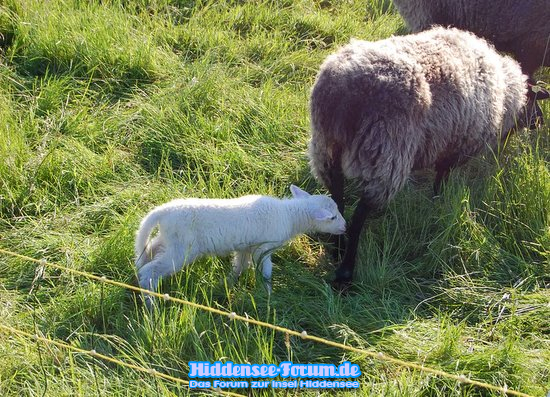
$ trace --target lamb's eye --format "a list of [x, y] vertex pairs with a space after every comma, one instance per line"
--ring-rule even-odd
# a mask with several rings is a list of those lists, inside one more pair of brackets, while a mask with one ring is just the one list
[[337, 219], [337, 217], [338, 216], [334, 215], [329, 219], [332, 221]]

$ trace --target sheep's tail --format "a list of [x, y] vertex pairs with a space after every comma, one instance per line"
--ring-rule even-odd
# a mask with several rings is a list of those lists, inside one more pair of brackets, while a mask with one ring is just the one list
[[149, 262], [152, 258], [151, 246], [149, 238], [152, 231], [159, 223], [161, 214], [157, 211], [152, 211], [141, 221], [140, 226], [136, 234], [135, 247], [136, 266], [138, 270], [144, 265]]

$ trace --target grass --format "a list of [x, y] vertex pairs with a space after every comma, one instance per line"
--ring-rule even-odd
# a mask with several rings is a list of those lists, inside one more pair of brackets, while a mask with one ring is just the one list
[[[321, 191], [310, 175], [305, 154], [308, 137], [307, 96], [321, 60], [351, 37], [378, 39], [405, 32], [402, 21], [386, 1], [259, 1], [148, 0], [71, 1], [6, 0], [0, 7], [0, 247], [125, 282], [133, 281], [132, 251], [134, 234], [140, 219], [153, 206], [175, 197], [233, 197], [252, 192], [285, 196], [290, 182]], [[539, 396], [550, 391], [550, 217], [549, 126], [516, 135], [500, 153], [483, 156], [454, 172], [439, 199], [430, 199], [430, 179], [419, 176], [390, 205], [382, 216], [369, 222], [362, 239], [355, 286], [347, 297], [334, 292], [328, 284], [334, 268], [325, 260], [323, 246], [316, 239], [301, 237], [275, 254], [274, 294], [269, 298], [251, 270], [229, 291], [218, 285], [231, 266], [228, 258], [205, 258], [164, 283], [162, 290], [186, 299], [393, 356]], [[189, 361], [231, 360], [238, 363], [320, 362], [338, 364], [346, 359], [360, 365], [363, 374], [357, 394], [377, 396], [488, 396], [496, 393], [284, 335], [176, 304], [164, 304], [155, 316], [148, 316], [132, 293], [48, 268], [37, 278], [34, 263], [0, 255], [0, 324], [57, 339], [186, 379]], [[4, 396], [166, 396], [190, 394], [185, 387], [53, 346], [40, 345], [26, 338], [0, 334], [0, 393]], [[544, 111], [550, 119], [550, 106], [544, 103]], [[274, 395], [271, 389], [253, 394]], [[319, 395], [313, 389], [299, 394]]]

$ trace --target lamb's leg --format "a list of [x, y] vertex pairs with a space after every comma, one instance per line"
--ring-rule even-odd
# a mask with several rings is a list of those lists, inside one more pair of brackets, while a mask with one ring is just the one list
[[235, 256], [233, 262], [233, 268], [231, 274], [227, 278], [227, 284], [232, 287], [237, 281], [243, 271], [247, 269], [252, 259], [250, 251], [244, 250], [246, 251], [239, 251], [235, 252]]
[[339, 288], [350, 283], [352, 279], [354, 270], [359, 240], [363, 226], [368, 214], [377, 209], [377, 207], [373, 206], [365, 196], [362, 196], [354, 212], [348, 229], [346, 233], [347, 239], [346, 250], [342, 261], [339, 267], [336, 271], [336, 277], [334, 281], [334, 285]]
[[254, 263], [260, 265], [264, 282], [265, 287], [267, 291], [268, 295], [270, 295], [272, 291], [272, 283], [271, 279], [272, 273], [272, 269], [273, 265], [271, 260], [271, 256], [270, 249], [264, 250], [256, 250], [253, 255]]
[[271, 255], [266, 255], [262, 261], [262, 273], [264, 280], [264, 282], [268, 295], [271, 295], [272, 289], [272, 279], [271, 281], [272, 271], [273, 265], [271, 259]]
[[[146, 247], [136, 259], [135, 265], [138, 272], [144, 266], [149, 263], [155, 258], [160, 255], [163, 247], [161, 238], [157, 234], [157, 236], [147, 243]], [[134, 279], [134, 283], [139, 282], [137, 279]]]
[[147, 243], [144, 249], [136, 259], [135, 265], [138, 270], [146, 264], [153, 260], [160, 250], [161, 241], [160, 236], [157, 236]]
[[162, 239], [158, 236], [151, 241], [150, 247], [150, 251], [151, 259], [156, 257], [156, 256], [160, 255], [163, 249], [162, 243]]
[[[186, 251], [181, 249], [176, 249], [172, 248], [167, 250], [150, 262], [146, 264], [138, 270], [138, 277], [140, 288], [156, 291], [158, 286], [159, 280], [163, 277], [171, 275], [178, 271], [184, 266], [192, 262], [196, 256], [191, 250]], [[146, 306], [151, 309], [154, 301], [153, 296], [146, 294], [144, 298]]]

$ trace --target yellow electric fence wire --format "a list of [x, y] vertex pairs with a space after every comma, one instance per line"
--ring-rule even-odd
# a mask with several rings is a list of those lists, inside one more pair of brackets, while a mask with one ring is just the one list
[[236, 320], [275, 330], [280, 332], [341, 349], [361, 354], [377, 360], [383, 361], [408, 368], [454, 380], [458, 382], [472, 385], [514, 396], [525, 397], [534, 397], [528, 394], [479, 381], [471, 379], [463, 375], [457, 375], [419, 364], [398, 359], [384, 354], [380, 352], [374, 352], [349, 346], [312, 335], [308, 335], [306, 331], [300, 332], [272, 324], [238, 315], [233, 312], [228, 312], [185, 300], [169, 296], [168, 294], [162, 294], [120, 282], [108, 279], [103, 276], [98, 276], [85, 272], [69, 268], [56, 264], [8, 251], [0, 248], [0, 253], [2, 253], [47, 266], [99, 281], [105, 283], [160, 298], [167, 301], [171, 301], [213, 313], [228, 317], [232, 320]]
[[[189, 387], [189, 382], [183, 379], [159, 372], [154, 369], [150, 369], [122, 361], [109, 356], [104, 355], [93, 350], [87, 350], [79, 348], [63, 342], [46, 338], [20, 330], [0, 324], [0, 330], [9, 333], [24, 336], [30, 339], [44, 343], [57, 346], [65, 349], [70, 350], [97, 358], [122, 366], [176, 383], [182, 384]], [[209, 391], [223, 395], [238, 397], [246, 397], [245, 395], [216, 389], [207, 389]], [[201, 389], [201, 391], [205, 391], [205, 389]]]

